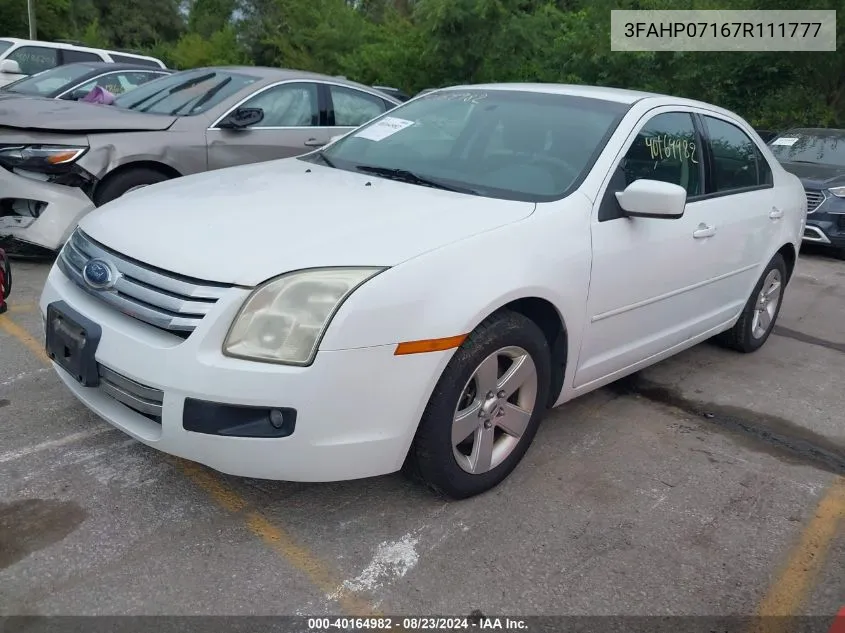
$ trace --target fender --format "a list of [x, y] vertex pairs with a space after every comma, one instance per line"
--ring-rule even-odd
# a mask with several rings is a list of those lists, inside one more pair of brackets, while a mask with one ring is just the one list
[[[340, 350], [385, 345], [396, 345], [402, 342], [453, 337], [469, 333], [489, 315], [514, 300], [534, 297], [548, 301], [554, 306], [569, 333], [564, 392], [571, 381], [585, 320], [591, 261], [590, 220], [592, 205], [581, 195], [574, 194], [565, 199], [544, 205], [543, 213], [536, 212], [524, 219], [433, 250], [395, 266], [375, 276], [354, 292], [336, 313], [320, 345], [320, 350]], [[444, 354], [443, 367], [455, 350], [450, 350]]]

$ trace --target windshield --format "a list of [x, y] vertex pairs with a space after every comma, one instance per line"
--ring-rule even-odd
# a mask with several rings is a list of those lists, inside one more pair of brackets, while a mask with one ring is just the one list
[[116, 98], [112, 105], [120, 108], [156, 114], [177, 115], [196, 115], [216, 105], [252, 83], [258, 81], [257, 77], [209, 69], [197, 69], [177, 73], [147, 83]]
[[778, 160], [782, 162], [800, 162], [821, 164], [841, 167], [845, 167], [845, 130], [797, 130], [786, 133], [773, 140], [770, 144], [770, 148]]
[[32, 76], [21, 79], [4, 87], [5, 90], [23, 94], [45, 96], [54, 92], [77, 81], [93, 70], [89, 65], [73, 65], [61, 66], [47, 70]]
[[574, 96], [506, 90], [461, 89], [433, 93], [393, 109], [389, 114], [363, 126], [352, 134], [321, 151], [302, 158], [338, 168], [490, 197], [538, 202], [558, 199], [566, 195], [590, 168], [629, 105]]
[[13, 45], [13, 43], [5, 40], [0, 40], [0, 54], [1, 54], [8, 49]]

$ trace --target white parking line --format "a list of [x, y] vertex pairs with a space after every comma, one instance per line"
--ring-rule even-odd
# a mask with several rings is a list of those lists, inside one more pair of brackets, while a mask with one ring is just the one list
[[110, 427], [106, 427], [75, 433], [58, 439], [46, 441], [36, 445], [0, 454], [0, 463], [10, 462], [39, 452], [67, 445], [108, 432], [116, 431], [117, 429]]
[[20, 381], [31, 377], [40, 374], [50, 371], [51, 368], [41, 368], [36, 370], [27, 372], [23, 372], [4, 380], [5, 381], [0, 382], [0, 387], [8, 386]]

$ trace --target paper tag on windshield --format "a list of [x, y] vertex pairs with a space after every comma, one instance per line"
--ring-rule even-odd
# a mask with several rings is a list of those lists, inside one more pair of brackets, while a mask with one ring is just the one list
[[394, 117], [384, 117], [384, 118], [355, 134], [354, 136], [374, 141], [380, 141], [410, 126], [414, 125], [413, 121], [403, 119]]
[[798, 138], [789, 137], [780, 138], [776, 139], [772, 142], [772, 145], [791, 146], [799, 140]]

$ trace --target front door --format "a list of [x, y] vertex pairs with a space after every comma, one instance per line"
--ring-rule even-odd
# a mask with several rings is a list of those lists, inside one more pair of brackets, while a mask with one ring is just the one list
[[[574, 384], [578, 388], [604, 378], [685, 341], [702, 319], [702, 311], [708, 304], [708, 284], [718, 248], [712, 228], [713, 220], [706, 200], [702, 200], [705, 173], [701, 139], [691, 113], [662, 108], [645, 116], [627, 143], [623, 156], [615, 165], [604, 190], [597, 198], [592, 220], [592, 246], [593, 256], [587, 319]], [[624, 217], [614, 194], [638, 179], [660, 180], [684, 186], [688, 196], [684, 215], [677, 219]]]
[[302, 155], [326, 144], [335, 132], [325, 125], [321, 111], [318, 84], [311, 82], [287, 82], [264, 89], [239, 106], [247, 108], [261, 108], [265, 114], [263, 120], [253, 126], [243, 129], [221, 129], [213, 126], [206, 131], [209, 169], [214, 169]]

